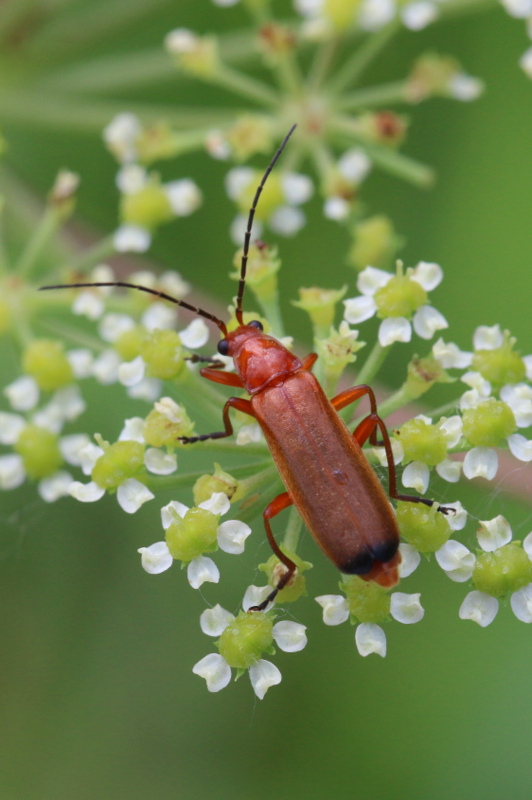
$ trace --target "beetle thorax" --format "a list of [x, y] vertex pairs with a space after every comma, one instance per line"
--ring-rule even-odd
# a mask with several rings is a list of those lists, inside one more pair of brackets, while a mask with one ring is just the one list
[[229, 354], [233, 357], [236, 369], [244, 384], [246, 391], [250, 394], [254, 394], [263, 389], [268, 384], [276, 382], [282, 377], [286, 377], [301, 368], [301, 361], [289, 351], [276, 339], [255, 328], [247, 326], [242, 326], [227, 337], [230, 343], [230, 349]]

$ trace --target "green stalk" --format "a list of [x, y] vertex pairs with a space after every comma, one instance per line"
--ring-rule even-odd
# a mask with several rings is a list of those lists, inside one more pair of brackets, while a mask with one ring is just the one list
[[290, 553], [296, 553], [300, 535], [302, 528], [302, 520], [300, 515], [296, 508], [292, 506], [290, 510], [289, 517], [283, 541], [284, 546]]
[[384, 347], [377, 341], [373, 347], [363, 366], [357, 376], [357, 384], [371, 384], [376, 375], [389, 354], [392, 345], [389, 345]]
[[400, 28], [400, 23], [398, 19], [394, 19], [378, 31], [370, 35], [344, 64], [327, 86], [327, 93], [339, 95], [349, 86], [355, 84], [372, 61], [387, 44]]
[[227, 89], [248, 99], [257, 104], [262, 104], [277, 109], [280, 104], [280, 99], [277, 93], [268, 85], [230, 67], [224, 64], [219, 66], [218, 70], [210, 78], [209, 82], [219, 85]]
[[402, 80], [374, 87], [363, 88], [351, 93], [342, 96], [336, 105], [337, 109], [343, 112], [362, 110], [373, 107], [388, 106], [395, 104], [408, 102], [406, 96], [407, 81]]
[[14, 271], [22, 278], [28, 279], [32, 274], [40, 265], [40, 260], [45, 254], [50, 243], [57, 232], [62, 221], [62, 216], [54, 206], [47, 206], [33, 234], [30, 238], [26, 247], [17, 261], [14, 266]]
[[114, 233], [101, 239], [89, 248], [77, 258], [75, 258], [64, 264], [52, 275], [49, 278], [48, 282], [53, 283], [56, 275], [62, 280], [65, 274], [71, 272], [85, 274], [98, 264], [113, 256], [116, 252], [114, 246]]
[[332, 66], [338, 47], [338, 40], [335, 36], [320, 43], [317, 48], [314, 59], [310, 68], [307, 81], [309, 92], [313, 94], [320, 90]]

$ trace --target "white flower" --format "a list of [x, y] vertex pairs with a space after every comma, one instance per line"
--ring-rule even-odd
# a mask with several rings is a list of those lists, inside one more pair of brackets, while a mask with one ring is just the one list
[[148, 230], [137, 225], [127, 224], [122, 224], [115, 232], [113, 239], [114, 247], [117, 252], [146, 252], [150, 246], [151, 242], [151, 235]]
[[526, 586], [511, 595], [510, 601], [512, 609], [516, 617], [521, 621], [527, 623], [532, 623], [532, 582]]
[[438, 421], [438, 426], [445, 436], [446, 443], [449, 448], [457, 446], [462, 436], [463, 426], [461, 415], [454, 415], [448, 418], [443, 417]]
[[25, 482], [26, 474], [24, 467], [22, 457], [16, 454], [9, 454], [0, 456], [0, 489], [9, 490], [17, 488]]
[[73, 371], [74, 377], [78, 379], [84, 379], [90, 377], [92, 374], [92, 368], [94, 357], [91, 351], [85, 348], [76, 348], [76, 349], [68, 351], [66, 355]]
[[458, 482], [461, 472], [463, 466], [461, 462], [446, 458], [443, 461], [436, 465], [436, 472], [445, 480], [452, 483]]
[[56, 500], [69, 494], [69, 488], [73, 481], [72, 475], [65, 471], [58, 471], [52, 475], [39, 481], [38, 488], [38, 493], [45, 502], [55, 502]]
[[198, 589], [206, 582], [218, 583], [220, 578], [220, 573], [218, 568], [211, 558], [204, 556], [197, 556], [187, 565], [187, 577], [191, 588]]
[[376, 653], [382, 657], [386, 656], [386, 639], [385, 634], [381, 627], [372, 623], [362, 623], [356, 628], [355, 637], [356, 646], [361, 656], [365, 657], [372, 653]]
[[446, 516], [449, 525], [452, 530], [461, 530], [464, 528], [467, 521], [467, 512], [459, 501], [455, 501], [457, 502], [445, 503], [445, 508], [454, 509], [455, 513], [451, 513]]
[[249, 676], [254, 692], [259, 699], [263, 699], [267, 691], [271, 686], [279, 684], [282, 678], [280, 671], [274, 664], [264, 659], [261, 659], [249, 668]]
[[92, 367], [92, 375], [98, 382], [104, 385], [108, 385], [116, 382], [118, 378], [118, 371], [120, 364], [120, 359], [117, 352], [111, 348], [103, 351], [93, 362]]
[[433, 346], [432, 351], [433, 355], [441, 364], [444, 369], [455, 368], [464, 369], [472, 364], [473, 353], [460, 350], [457, 345], [451, 342], [446, 344], [441, 337]]
[[477, 539], [482, 549], [487, 552], [492, 552], [509, 543], [512, 538], [512, 533], [511, 528], [508, 522], [502, 515], [498, 516], [490, 520], [480, 522], [481, 527], [477, 530]]
[[413, 488], [419, 493], [424, 494], [428, 487], [430, 475], [429, 467], [425, 464], [419, 461], [413, 461], [405, 467], [402, 476], [402, 481], [404, 487]]
[[502, 387], [500, 394], [501, 399], [510, 407], [513, 413], [518, 427], [522, 428], [529, 427], [532, 423], [532, 387], [524, 383], [517, 384], [509, 384]]
[[332, 220], [339, 221], [347, 219], [350, 212], [350, 204], [345, 198], [338, 196], [331, 196], [326, 199], [323, 208], [323, 212], [325, 217]]
[[143, 435], [144, 418], [140, 417], [135, 417], [124, 420], [124, 426], [118, 437], [118, 441], [135, 441], [144, 444], [145, 442]]
[[[90, 475], [97, 461], [104, 453], [103, 449], [89, 441], [85, 445], [81, 444], [77, 453], [77, 458], [82, 470], [85, 475]], [[75, 464], [75, 462], [69, 462]]]
[[130, 387], [135, 385], [141, 382], [145, 375], [146, 366], [144, 361], [140, 355], [131, 361], [121, 363], [118, 368], [118, 380], [123, 386]]
[[304, 174], [289, 172], [281, 175], [281, 186], [286, 202], [290, 205], [299, 205], [308, 201], [312, 196], [314, 192], [313, 184], [310, 178]]
[[[402, 462], [404, 455], [404, 449], [402, 444], [398, 439], [392, 438], [390, 441], [394, 463], [396, 465]], [[381, 466], [384, 467], [388, 467], [388, 460], [386, 450], [384, 447], [372, 447], [373, 452], [378, 459]]]
[[214, 492], [208, 500], [204, 501], [199, 504], [199, 508], [201, 508], [209, 511], [213, 514], [218, 516], [226, 514], [230, 508], [230, 502], [226, 494], [222, 492]]
[[0, 444], [8, 445], [12, 445], [16, 443], [23, 429], [26, 427], [27, 423], [25, 418], [19, 415], [6, 412], [0, 412]]
[[400, 578], [405, 578], [411, 575], [416, 570], [419, 565], [421, 560], [421, 556], [418, 550], [414, 547], [406, 543], [401, 543], [399, 546], [399, 551], [401, 555], [401, 562], [398, 569]]
[[522, 55], [519, 60], [519, 64], [522, 69], [529, 78], [532, 78], [532, 47], [529, 47]]
[[98, 326], [98, 332], [100, 337], [105, 341], [111, 343], [116, 341], [123, 334], [131, 330], [135, 327], [135, 322], [133, 318], [126, 314], [110, 312], [102, 318]]
[[513, 455], [519, 460], [524, 462], [528, 462], [532, 461], [532, 441], [528, 440], [523, 436], [519, 434], [513, 434], [507, 437], [509, 448]]
[[157, 475], [169, 475], [176, 471], [177, 467], [177, 456], [155, 448], [149, 448], [145, 451], [144, 458], [144, 463], [148, 471]]
[[306, 217], [304, 213], [301, 209], [288, 205], [276, 208], [269, 217], [269, 225], [272, 231], [278, 235], [288, 237], [293, 236], [299, 232], [304, 226], [306, 222]]
[[261, 431], [260, 426], [256, 423], [253, 424], [245, 425], [241, 427], [237, 434], [236, 440], [236, 444], [243, 446], [249, 443], [253, 444], [261, 441]]
[[28, 411], [34, 408], [37, 404], [39, 400], [40, 392], [38, 385], [34, 378], [28, 375], [23, 375], [8, 385], [4, 387], [3, 392], [6, 396], [12, 408], [17, 411]]
[[[247, 229], [248, 216], [243, 214], [238, 214], [234, 219], [230, 226], [230, 236], [231, 240], [236, 246], [241, 247], [244, 240], [245, 233]], [[255, 220], [253, 228], [253, 232], [255, 240], [261, 238], [263, 226], [260, 220]]]
[[482, 94], [484, 90], [484, 82], [480, 79], [467, 74], [463, 72], [455, 72], [449, 80], [447, 87], [450, 96], [455, 99], [462, 102], [470, 102], [479, 98]]
[[154, 494], [141, 482], [133, 478], [128, 478], [117, 488], [117, 500], [122, 509], [127, 513], [132, 514], [136, 512], [144, 503], [154, 498]]
[[323, 595], [315, 598], [323, 610], [323, 622], [329, 626], [333, 626], [341, 624], [349, 618], [349, 605], [347, 599], [340, 595]]
[[164, 191], [168, 198], [173, 213], [177, 216], [187, 216], [194, 212], [201, 204], [202, 200], [202, 194], [195, 182], [190, 179], [179, 179], [163, 185]]
[[240, 554], [244, 552], [245, 541], [251, 533], [251, 528], [246, 524], [238, 520], [228, 520], [220, 524], [217, 530], [217, 539], [219, 547], [225, 552], [232, 554]]
[[532, 561], [532, 532], [525, 537], [525, 538], [523, 542], [523, 548], [527, 554], [528, 558]]
[[476, 622], [482, 627], [488, 626], [494, 619], [498, 612], [499, 604], [497, 599], [485, 593], [478, 591], [471, 591], [465, 598], [459, 610], [459, 615], [461, 619], [470, 619]]
[[105, 490], [92, 481], [87, 484], [84, 484], [74, 480], [70, 485], [68, 491], [73, 498], [81, 502], [96, 502], [104, 496]]
[[496, 349], [502, 346], [504, 339], [500, 326], [497, 324], [493, 326], [480, 326], [476, 328], [473, 338], [473, 342], [474, 350], [489, 350]]
[[138, 138], [142, 131], [142, 128], [139, 120], [134, 114], [125, 112], [116, 115], [106, 127], [103, 132], [103, 138], [108, 147], [115, 156], [119, 162], [123, 163], [133, 161], [136, 157], [136, 143]]
[[498, 467], [498, 457], [496, 451], [492, 449], [484, 447], [475, 447], [466, 454], [463, 464], [463, 473], [469, 480], [478, 477], [482, 477], [488, 480], [492, 480], [496, 475]]
[[173, 558], [165, 541], [161, 541], [153, 544], [148, 547], [142, 547], [137, 550], [141, 555], [141, 563], [144, 570], [150, 574], [159, 574], [169, 569], [173, 562]]
[[395, 0], [363, 0], [360, 11], [359, 20], [360, 27], [366, 31], [375, 31], [380, 29], [394, 18], [396, 11]]
[[178, 28], [169, 32], [164, 39], [164, 45], [167, 51], [171, 54], [179, 54], [192, 52], [197, 48], [198, 37], [194, 32], [186, 28]]
[[501, 0], [503, 6], [510, 15], [517, 18], [526, 18], [532, 16], [532, 0]]
[[456, 582], [464, 582], [470, 579], [472, 575], [476, 560], [474, 554], [469, 551], [467, 547], [458, 541], [450, 539], [434, 554], [439, 565], [445, 572], [450, 579]]
[[[151, 303], [141, 317], [141, 324], [149, 331], [162, 330], [174, 327], [178, 317], [176, 309], [167, 302], [159, 301]], [[139, 285], [147, 285], [143, 283]]]
[[209, 330], [203, 320], [199, 319], [195, 319], [184, 329], [179, 334], [180, 340], [184, 346], [190, 349], [200, 348], [207, 343], [209, 336]]
[[408, 29], [416, 31], [421, 30], [426, 27], [438, 17], [438, 10], [435, 4], [426, 0], [419, 0], [408, 4], [403, 10], [401, 15], [403, 22]]
[[370, 171], [373, 163], [362, 148], [355, 147], [348, 150], [339, 158], [337, 165], [341, 175], [352, 184], [359, 184], [363, 181]]
[[132, 398], [143, 400], [149, 403], [152, 403], [160, 396], [162, 388], [162, 382], [155, 378], [145, 378], [135, 385], [127, 388], [127, 395]]
[[285, 652], [299, 652], [307, 645], [306, 626], [301, 624], [289, 621], [280, 621], [273, 626], [272, 633], [275, 641], [279, 648]]
[[203, 632], [207, 635], [214, 637], [219, 637], [228, 625], [235, 620], [234, 615], [217, 604], [213, 607], [204, 611], [200, 617], [200, 625]]
[[77, 294], [72, 306], [72, 310], [75, 315], [84, 316], [88, 319], [93, 320], [99, 319], [102, 315], [105, 309], [105, 305], [102, 299], [95, 291], [85, 290]]
[[393, 618], [404, 624], [413, 624], [420, 621], [423, 617], [425, 612], [419, 601], [420, 597], [420, 593], [414, 594], [409, 594], [401, 592], [393, 592], [391, 596], [390, 612]]
[[[404, 317], [388, 317], [382, 320], [378, 332], [379, 343], [384, 347], [397, 341], [410, 342], [412, 334], [412, 324], [417, 335], [427, 339], [431, 338], [435, 331], [448, 326], [444, 316], [430, 305], [423, 305], [414, 312], [412, 323]], [[396, 276], [390, 273], [372, 267], [368, 267], [359, 274], [357, 285], [362, 296], [344, 301], [345, 309], [344, 319], [348, 322], [355, 325], [373, 316], [377, 311], [377, 305], [374, 294]], [[442, 280], [443, 272], [438, 264], [420, 261], [416, 267], [407, 271], [407, 277], [418, 283], [428, 292], [437, 287]]]
[[215, 692], [219, 691], [227, 686], [231, 679], [231, 669], [223, 657], [217, 653], [212, 653], [203, 658], [194, 666], [192, 670], [194, 674], [198, 675], [206, 680], [208, 691]]
[[[273, 590], [271, 586], [262, 586], [260, 587], [252, 585], [246, 589], [242, 603], [242, 607], [244, 611], [249, 611], [250, 608], [258, 606], [264, 601]], [[273, 600], [272, 603], [267, 606], [265, 610], [269, 610], [273, 604]]]

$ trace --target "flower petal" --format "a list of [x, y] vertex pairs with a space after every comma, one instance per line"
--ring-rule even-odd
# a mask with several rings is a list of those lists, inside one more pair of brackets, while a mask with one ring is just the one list
[[470, 552], [466, 546], [455, 540], [450, 539], [434, 554], [439, 565], [445, 572], [450, 579], [456, 582], [464, 582], [470, 579], [472, 575], [476, 560], [474, 554]]
[[210, 511], [213, 515], [221, 516], [227, 513], [230, 508], [230, 502], [226, 494], [222, 492], [217, 492], [212, 494], [209, 499], [200, 503], [198, 507]]
[[368, 295], [363, 295], [343, 301], [345, 308], [344, 319], [351, 324], [358, 324], [374, 316], [376, 309], [376, 304], [372, 296]]
[[413, 319], [413, 327], [417, 335], [424, 339], [430, 339], [437, 330], [448, 328], [448, 323], [444, 316], [436, 309], [429, 305], [424, 305], [415, 312]]
[[322, 595], [314, 599], [322, 606], [323, 612], [323, 623], [329, 626], [333, 626], [341, 624], [349, 618], [349, 605], [347, 600], [344, 596], [338, 595]]
[[146, 502], [154, 498], [154, 494], [141, 482], [133, 478], [129, 478], [120, 485], [117, 490], [117, 500], [122, 509], [127, 513], [133, 514]]
[[362, 623], [357, 626], [355, 636], [355, 640], [357, 648], [361, 656], [365, 657], [372, 653], [376, 653], [382, 657], [386, 656], [386, 637], [384, 632], [380, 626], [372, 623]]
[[398, 569], [400, 578], [405, 578], [412, 574], [416, 570], [419, 565], [422, 557], [415, 547], [406, 543], [400, 543], [399, 548], [401, 556], [401, 562]]
[[282, 680], [282, 676], [278, 668], [272, 663], [263, 659], [261, 659], [249, 667], [249, 675], [253, 689], [259, 699], [263, 699], [267, 691], [271, 686], [279, 684]]
[[504, 338], [499, 324], [492, 326], [480, 326], [476, 328], [473, 339], [474, 350], [490, 350], [499, 348], [503, 343]]
[[28, 411], [34, 408], [37, 404], [39, 400], [40, 392], [38, 385], [34, 378], [28, 375], [23, 375], [4, 388], [3, 392], [6, 396], [12, 408], [17, 411]]
[[227, 520], [220, 525], [217, 530], [217, 539], [219, 547], [225, 552], [232, 554], [240, 554], [244, 552], [245, 541], [252, 531], [248, 525], [238, 520]]
[[532, 582], [511, 595], [510, 601], [512, 609], [516, 617], [521, 621], [527, 623], [532, 623]]
[[520, 434], [511, 434], [507, 439], [510, 451], [519, 461], [528, 462], [532, 461], [532, 441], [527, 439]]
[[390, 345], [395, 342], [410, 342], [412, 334], [411, 324], [406, 318], [398, 317], [390, 317], [381, 322], [378, 335], [379, 343], [384, 347]]
[[307, 626], [291, 621], [280, 621], [273, 626], [272, 633], [274, 639], [279, 648], [285, 652], [300, 652], [306, 645], [308, 640], [305, 632]]
[[92, 481], [87, 484], [75, 481], [69, 485], [69, 494], [75, 499], [81, 502], [93, 502], [97, 501], [103, 497], [105, 493], [105, 489], [103, 489], [94, 482]]
[[177, 458], [176, 454], [171, 454], [156, 448], [149, 448], [145, 451], [144, 458], [144, 463], [148, 471], [157, 475], [169, 475], [176, 471], [177, 467]]
[[443, 279], [443, 270], [439, 264], [432, 262], [428, 262], [420, 261], [413, 270], [410, 277], [418, 283], [428, 292], [433, 290], [440, 284]]
[[191, 588], [198, 589], [206, 582], [218, 583], [220, 578], [220, 573], [218, 568], [211, 558], [204, 556], [198, 556], [189, 563], [187, 569], [187, 577]]
[[369, 266], [360, 272], [357, 281], [357, 287], [362, 295], [373, 296], [378, 289], [384, 287], [393, 277], [392, 273]]
[[204, 634], [211, 636], [220, 636], [223, 631], [235, 618], [233, 614], [226, 610], [218, 604], [213, 607], [205, 610], [200, 617], [200, 626]]
[[54, 502], [60, 498], [69, 495], [69, 488], [73, 481], [72, 475], [65, 471], [58, 471], [52, 475], [39, 481], [38, 488], [38, 492], [41, 498], [46, 502]]
[[118, 381], [124, 386], [129, 387], [137, 384], [145, 377], [146, 366], [143, 359], [140, 355], [131, 361], [121, 363], [118, 368]]
[[496, 451], [490, 448], [482, 447], [475, 447], [466, 454], [463, 464], [463, 473], [469, 480], [478, 477], [482, 477], [488, 480], [492, 480], [496, 475], [498, 467], [498, 457]]
[[198, 675], [206, 680], [208, 692], [217, 692], [226, 687], [231, 679], [231, 669], [223, 657], [217, 653], [212, 653], [202, 659], [196, 663], [192, 670], [194, 674]]
[[161, 541], [153, 544], [148, 547], [142, 547], [137, 550], [141, 555], [141, 563], [144, 570], [150, 574], [159, 574], [165, 571], [171, 567], [173, 563], [173, 558], [170, 553], [167, 545], [165, 541]]
[[393, 592], [391, 596], [390, 612], [393, 618], [404, 624], [413, 624], [420, 621], [423, 617], [425, 612], [420, 603], [420, 593], [410, 594], [400, 592]]
[[[273, 587], [268, 585], [259, 587], [251, 584], [246, 590], [242, 603], [242, 607], [244, 611], [248, 611], [251, 607], [258, 606], [264, 601], [273, 590]], [[274, 601], [267, 605], [267, 610], [272, 607]]]
[[405, 467], [402, 476], [402, 483], [405, 487], [414, 489], [421, 494], [425, 493], [429, 485], [430, 473], [429, 467], [425, 464], [419, 461], [413, 461]]
[[462, 619], [470, 619], [483, 627], [489, 626], [497, 614], [499, 608], [499, 604], [497, 599], [485, 593], [478, 591], [471, 591], [465, 598], [459, 610], [459, 617]]
[[205, 345], [209, 338], [209, 330], [204, 322], [200, 319], [195, 319], [187, 327], [179, 332], [179, 336], [182, 343], [186, 348], [192, 349], [199, 348]]
[[9, 490], [17, 488], [23, 484], [26, 477], [26, 473], [24, 467], [22, 457], [17, 454], [7, 454], [0, 457], [0, 489]]
[[512, 538], [512, 532], [509, 522], [501, 515], [489, 520], [480, 522], [481, 527], [477, 532], [477, 538], [480, 545], [485, 552], [492, 552], [509, 543]]

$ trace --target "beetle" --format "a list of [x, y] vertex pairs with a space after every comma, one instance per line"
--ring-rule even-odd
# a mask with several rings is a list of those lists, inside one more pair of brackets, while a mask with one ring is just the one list
[[[222, 335], [217, 352], [233, 359], [236, 373], [221, 372], [222, 363], [212, 359], [192, 358], [210, 362], [199, 370], [203, 377], [216, 383], [245, 390], [250, 398], [229, 397], [222, 411], [224, 430], [208, 434], [180, 438], [184, 444], [229, 437], [234, 433], [229, 410], [235, 409], [257, 419], [286, 489], [268, 504], [263, 513], [264, 526], [273, 552], [286, 568], [274, 589], [262, 603], [250, 610], [264, 610], [282, 588], [289, 584], [296, 571], [296, 564], [281, 550], [274, 537], [269, 521], [293, 503], [320, 548], [339, 570], [390, 588], [399, 581], [399, 532], [394, 512], [383, 488], [362, 450], [364, 442], [384, 447], [389, 471], [389, 498], [433, 506], [434, 500], [399, 493], [390, 439], [385, 423], [378, 414], [374, 392], [369, 385], [359, 385], [341, 392], [329, 401], [312, 370], [318, 354], [312, 353], [301, 360], [272, 336], [265, 334], [259, 320], [243, 322], [243, 296], [254, 215], [265, 183], [295, 128], [295, 124], [285, 137], [258, 185], [249, 214], [245, 235], [235, 315], [239, 326], [230, 332], [222, 320], [202, 309], [154, 289], [121, 281], [48, 286], [42, 289], [118, 286], [143, 291], [179, 305], [216, 324]], [[370, 401], [370, 412], [351, 433], [337, 412], [366, 395]], [[440, 506], [438, 510], [446, 514], [451, 510]]]

